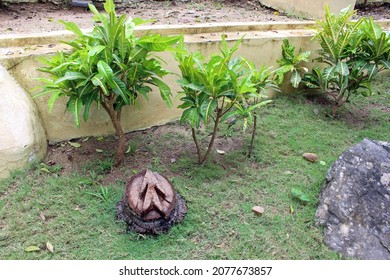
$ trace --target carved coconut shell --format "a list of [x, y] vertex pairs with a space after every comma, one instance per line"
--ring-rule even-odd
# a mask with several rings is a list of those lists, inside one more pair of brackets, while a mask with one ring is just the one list
[[158, 173], [148, 170], [144, 170], [131, 178], [126, 187], [124, 195], [122, 199], [118, 204], [117, 209], [117, 218], [126, 222], [128, 226], [128, 230], [134, 231], [145, 234], [158, 234], [168, 231], [173, 224], [182, 221], [187, 212], [187, 208], [184, 200], [174, 189], [172, 185], [167, 178]]

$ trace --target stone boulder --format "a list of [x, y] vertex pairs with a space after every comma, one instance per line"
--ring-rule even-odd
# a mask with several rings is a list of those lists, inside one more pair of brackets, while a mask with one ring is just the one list
[[40, 160], [45, 156], [47, 148], [47, 143], [44, 129], [41, 124], [35, 104], [31, 98], [7, 71], [5, 68], [0, 65], [0, 157], [0, 178], [8, 177], [10, 170], [22, 167], [33, 161]]
[[390, 143], [365, 139], [346, 151], [334, 162], [327, 174], [325, 184], [320, 194], [319, 205], [316, 213], [316, 217], [319, 224], [325, 227], [325, 243], [332, 249], [342, 254], [345, 258], [362, 259], [390, 259]]

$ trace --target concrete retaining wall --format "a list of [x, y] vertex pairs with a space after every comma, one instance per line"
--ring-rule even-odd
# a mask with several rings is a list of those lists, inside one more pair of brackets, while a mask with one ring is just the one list
[[[290, 38], [294, 44], [305, 49], [312, 49], [317, 47], [310, 40], [311, 32], [306, 29], [312, 23], [278, 24], [221, 24], [190, 26], [168, 26], [153, 27], [153, 31], [163, 34], [186, 34], [185, 38], [190, 49], [194, 51], [200, 51], [207, 56], [218, 51], [222, 33], [226, 33], [229, 40], [233, 41], [245, 35], [245, 40], [236, 55], [242, 55], [253, 61], [259, 66], [263, 64], [270, 66], [275, 66], [276, 60], [280, 58], [281, 46], [283, 39]], [[40, 66], [39, 58], [68, 47], [57, 43], [53, 48], [53, 43], [71, 36], [68, 32], [58, 32], [54, 35], [45, 37], [41, 35], [27, 37], [21, 36], [0, 40], [0, 59], [5, 68], [11, 73], [25, 90], [32, 96], [33, 89], [39, 85], [35, 78], [44, 75], [36, 69]], [[73, 124], [73, 116], [65, 110], [66, 100], [58, 101], [54, 106], [53, 112], [49, 112], [47, 103], [49, 96], [34, 99], [42, 120], [48, 140], [58, 141], [80, 137], [113, 134], [114, 130], [105, 111], [101, 109], [92, 108], [90, 118], [87, 123], [82, 122], [80, 129]], [[153, 92], [150, 96], [150, 100], [146, 101], [141, 96], [140, 101], [142, 110], [132, 107], [124, 108], [122, 120], [123, 126], [126, 131], [143, 129], [177, 119], [181, 114], [181, 110], [177, 109], [178, 99], [174, 99], [174, 108], [167, 108], [157, 92]], [[170, 53], [163, 53], [162, 57], [167, 62], [166, 69], [178, 74], [177, 64]], [[181, 90], [175, 81], [179, 78], [175, 75], [169, 75], [164, 79], [171, 87], [174, 97]], [[139, 34], [147, 32], [150, 27], [143, 27], [138, 30]], [[13, 47], [6, 47], [7, 41], [12, 43]], [[11, 51], [14, 55], [5, 55]], [[26, 49], [26, 44], [31, 45]]]
[[[48, 97], [40, 97], [31, 101], [31, 97], [34, 93], [33, 89], [39, 85], [35, 78], [43, 75], [36, 69], [41, 65], [39, 61], [41, 57], [48, 56], [59, 50], [69, 47], [58, 42], [72, 38], [72, 34], [65, 31], [47, 34], [23, 35], [18, 36], [0, 35], [0, 63], [4, 66], [2, 83], [0, 79], [0, 96], [12, 95], [12, 102], [0, 102], [0, 112], [10, 112], [0, 116], [0, 178], [7, 175], [9, 169], [19, 167], [34, 159], [41, 159], [46, 151], [46, 140], [56, 141], [67, 140], [81, 137], [113, 134], [114, 130], [110, 120], [105, 111], [95, 107], [91, 109], [90, 119], [79, 128], [74, 125], [72, 115], [65, 110], [66, 100], [58, 100], [51, 113], [47, 104]], [[228, 40], [234, 41], [245, 35], [243, 42], [237, 53], [253, 61], [259, 67], [263, 64], [277, 67], [276, 62], [281, 56], [281, 47], [283, 39], [288, 38], [298, 49], [315, 50], [319, 48], [315, 42], [311, 41], [312, 33], [309, 29], [314, 22], [297, 23], [251, 23], [205, 24], [193, 26], [146, 26], [138, 28], [136, 32], [140, 35], [153, 29], [153, 32], [166, 35], [185, 34], [185, 40], [191, 51], [201, 51], [206, 57], [218, 51], [222, 34], [226, 34]], [[164, 80], [171, 86], [174, 97], [174, 108], [167, 108], [157, 91], [152, 93], [149, 102], [140, 98], [141, 110], [133, 107], [124, 108], [122, 123], [125, 131], [139, 130], [166, 123], [178, 119], [182, 112], [177, 107], [179, 101], [175, 98], [180, 89], [176, 82], [178, 76], [171, 75]], [[3, 153], [11, 149], [5, 143], [13, 142], [17, 144], [24, 136], [13, 137], [15, 131], [21, 131], [27, 135], [33, 135], [28, 142], [23, 144], [24, 154], [16, 164], [9, 164], [11, 155]], [[177, 64], [170, 53], [163, 53], [163, 57], [167, 62], [166, 69], [178, 74]], [[14, 121], [18, 115], [32, 116], [18, 123]], [[390, 21], [380, 23], [390, 30]], [[5, 141], [3, 137], [8, 137], [9, 141]], [[15, 82], [9, 75], [14, 76]], [[7, 117], [11, 113], [16, 115]]]

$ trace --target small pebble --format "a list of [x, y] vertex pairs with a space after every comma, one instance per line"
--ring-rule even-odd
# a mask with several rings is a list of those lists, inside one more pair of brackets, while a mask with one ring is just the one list
[[259, 216], [263, 215], [264, 211], [264, 208], [263, 208], [259, 206], [255, 206], [252, 208], [252, 212], [256, 215]]
[[304, 153], [303, 156], [305, 160], [306, 158], [306, 160], [314, 163], [318, 161], [318, 156], [316, 154], [312, 153]]

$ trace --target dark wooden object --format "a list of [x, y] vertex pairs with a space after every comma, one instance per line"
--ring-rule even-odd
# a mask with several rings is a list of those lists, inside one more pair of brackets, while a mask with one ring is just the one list
[[134, 231], [141, 233], [159, 234], [168, 231], [173, 224], [179, 222], [184, 219], [187, 209], [184, 199], [175, 191], [168, 179], [158, 173], [148, 170], [144, 170], [131, 178], [126, 187], [124, 195], [122, 199], [118, 204], [117, 211], [117, 218], [126, 222], [128, 226], [128, 230]]

